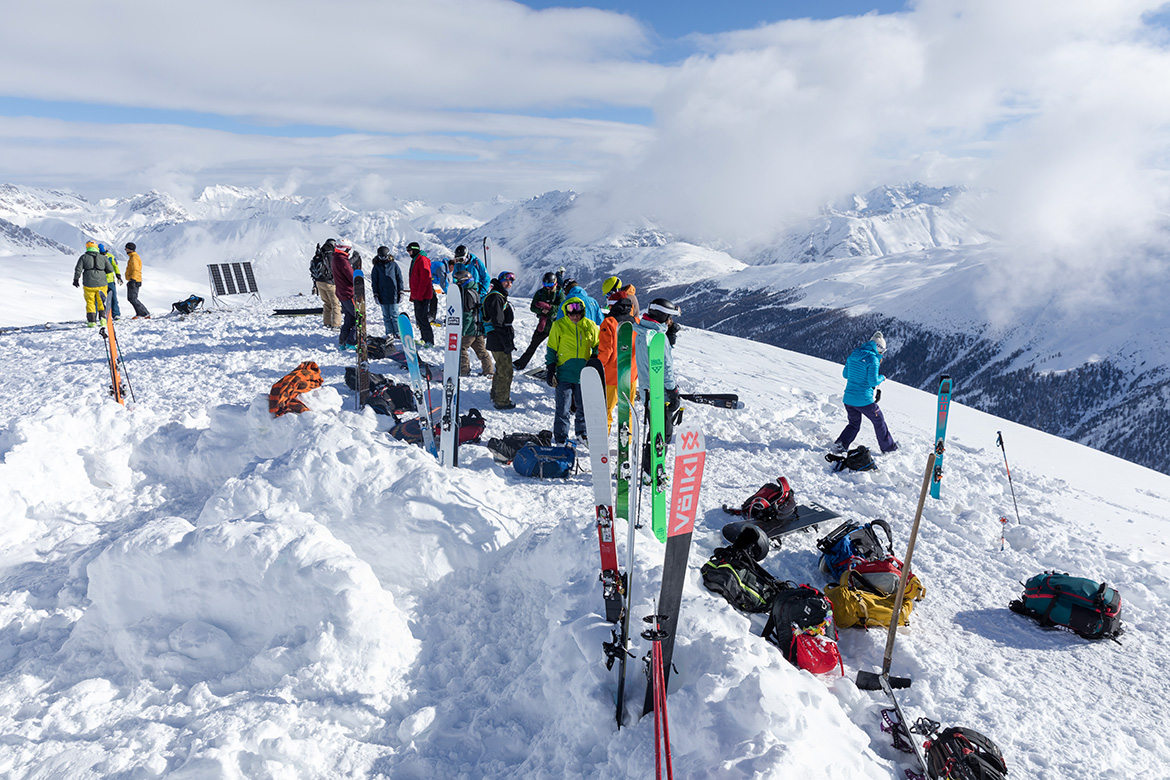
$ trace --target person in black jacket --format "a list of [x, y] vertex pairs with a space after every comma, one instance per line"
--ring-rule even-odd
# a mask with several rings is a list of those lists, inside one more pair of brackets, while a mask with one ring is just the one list
[[516, 406], [511, 400], [510, 394], [513, 375], [512, 353], [515, 347], [513, 326], [514, 312], [508, 300], [508, 294], [516, 277], [512, 272], [504, 271], [492, 283], [488, 294], [483, 301], [483, 317], [487, 346], [495, 361], [495, 369], [491, 390], [491, 399], [496, 409], [512, 409]]
[[372, 289], [376, 301], [381, 307], [386, 337], [399, 337], [398, 323], [399, 305], [402, 301], [404, 287], [402, 274], [399, 265], [387, 246], [379, 246], [374, 261], [371, 275]]
[[537, 290], [532, 299], [530, 309], [537, 317], [537, 325], [530, 344], [522, 355], [514, 364], [515, 369], [524, 370], [539, 346], [547, 339], [554, 319], [565, 299], [564, 295], [557, 283], [556, 275], [552, 272], [544, 273], [542, 288]]

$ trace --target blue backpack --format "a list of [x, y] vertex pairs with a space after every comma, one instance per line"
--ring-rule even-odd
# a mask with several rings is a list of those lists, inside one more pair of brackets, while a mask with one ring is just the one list
[[567, 478], [573, 474], [576, 464], [576, 452], [572, 446], [540, 446], [532, 444], [526, 444], [517, 451], [512, 462], [515, 469], [521, 476], [540, 478]]
[[[863, 525], [850, 521], [844, 523], [816, 543], [818, 548], [822, 553], [819, 563], [820, 569], [834, 580], [838, 580], [845, 570], [862, 561], [882, 559], [893, 555], [891, 527], [883, 520], [879, 519]], [[875, 531], [875, 527], [882, 529], [886, 537], [886, 544], [882, 543]]]

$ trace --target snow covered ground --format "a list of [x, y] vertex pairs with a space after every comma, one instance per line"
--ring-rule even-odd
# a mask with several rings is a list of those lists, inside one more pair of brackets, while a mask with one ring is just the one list
[[[291, 297], [221, 312], [120, 322], [119, 332], [137, 402], [125, 409], [107, 398], [104, 348], [94, 330], [26, 328], [1, 334], [0, 505], [0, 776], [16, 778], [438, 778], [651, 777], [653, 719], [614, 730], [615, 675], [604, 668], [602, 606], [588, 473], [558, 483], [523, 479], [475, 445], [462, 449], [460, 470], [446, 471], [420, 449], [388, 438], [388, 419], [354, 411], [342, 372], [351, 361], [316, 318], [273, 318], [273, 306], [304, 304]], [[941, 501], [928, 501], [914, 564], [928, 592], [899, 638], [893, 671], [915, 679], [901, 700], [910, 713], [982, 731], [1002, 746], [1013, 778], [1170, 778], [1167, 737], [1170, 478], [1087, 448], [954, 405]], [[690, 405], [685, 415], [705, 428], [709, 452], [669, 700], [675, 768], [681, 778], [900, 778], [908, 762], [879, 730], [882, 696], [856, 689], [855, 672], [880, 667], [885, 631], [842, 630], [846, 677], [814, 677], [789, 665], [759, 634], [764, 621], [743, 616], [701, 586], [699, 567], [720, 540], [724, 503], [737, 504], [766, 481], [785, 474], [797, 492], [857, 520], [887, 519], [904, 549], [933, 432], [935, 398], [889, 380], [882, 406], [902, 448], [872, 473], [835, 475], [821, 456], [842, 425], [840, 366], [740, 339], [686, 329], [674, 351], [683, 391], [739, 391], [746, 408], [733, 411]], [[1048, 568], [1108, 581], [1123, 593], [1126, 631], [1119, 645], [1041, 629], [1006, 608], [1022, 580]], [[552, 427], [551, 390], [518, 375], [511, 412], [492, 411], [484, 377], [465, 381], [464, 405], [486, 410], [487, 436]], [[268, 387], [303, 360], [318, 361], [326, 384], [306, 397], [312, 412], [273, 419], [266, 410]], [[823, 586], [812, 534], [798, 535], [763, 562], [778, 577]], [[651, 613], [664, 551], [646, 528], [638, 538], [638, 616]], [[996, 432], [1003, 430], [1023, 523], [1016, 523]], [[387, 360], [372, 367], [402, 382], [406, 373]], [[532, 330], [527, 311], [518, 311], [521, 345]], [[641, 702], [643, 681], [633, 675], [630, 702]], [[1010, 516], [1002, 553], [998, 517]]]

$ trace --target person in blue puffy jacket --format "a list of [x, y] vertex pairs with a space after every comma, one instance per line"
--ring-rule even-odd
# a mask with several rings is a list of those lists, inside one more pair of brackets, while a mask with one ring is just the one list
[[859, 432], [863, 415], [871, 421], [882, 453], [891, 453], [899, 448], [892, 437], [877, 402], [881, 392], [876, 387], [887, 378], [880, 373], [880, 363], [886, 349], [886, 342], [882, 333], [878, 330], [867, 343], [854, 350], [847, 359], [843, 371], [843, 376], [847, 381], [843, 399], [848, 421], [846, 426], [837, 438], [834, 447], [838, 452], [847, 450]]
[[[600, 327], [603, 320], [603, 314], [597, 301], [590, 296], [575, 280], [568, 278], [563, 281], [561, 286], [566, 300], [575, 297], [581, 299], [585, 306], [585, 317]], [[563, 305], [554, 317], [554, 321], [558, 320], [563, 316]]]

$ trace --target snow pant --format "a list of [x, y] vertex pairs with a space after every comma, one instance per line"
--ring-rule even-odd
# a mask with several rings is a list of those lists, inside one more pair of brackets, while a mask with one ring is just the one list
[[614, 410], [617, 404], [618, 396], [617, 385], [606, 385], [605, 387], [607, 414], [607, 426], [608, 430], [612, 431]]
[[464, 335], [461, 343], [460, 364], [460, 376], [469, 376], [471, 367], [469, 351], [474, 351], [481, 364], [482, 373], [486, 376], [494, 374], [494, 367], [491, 353], [486, 348], [486, 339], [485, 335], [471, 336]]
[[[681, 399], [676, 389], [665, 392], [664, 405], [664, 444], [668, 445], [673, 441], [674, 418], [681, 406]], [[644, 393], [645, 412], [644, 423], [646, 430], [646, 438], [642, 458], [642, 468], [645, 474], [651, 474], [650, 458], [652, 442], [649, 435], [650, 425], [650, 400], [649, 393], [647, 389]]]
[[315, 285], [316, 290], [322, 301], [323, 311], [323, 326], [331, 328], [341, 327], [342, 322], [342, 309], [336, 294], [335, 284], [318, 281]]
[[862, 415], [871, 421], [881, 452], [886, 453], [896, 450], [897, 446], [889, 431], [880, 408], [876, 402], [863, 406], [857, 406], [845, 405], [848, 421], [846, 426], [838, 437], [836, 443], [843, 449], [847, 449], [859, 433]]
[[434, 346], [434, 335], [431, 323], [431, 317], [430, 313], [433, 302], [437, 310], [437, 300], [432, 298], [427, 300], [416, 300], [412, 301], [414, 310], [416, 326], [418, 331], [416, 338], [422, 343], [428, 346]]
[[545, 322], [545, 329], [541, 330], [539, 326], [535, 332], [529, 345], [519, 359], [515, 361], [515, 367], [520, 370], [524, 370], [530, 361], [538, 347], [548, 338], [551, 328], [546, 319], [542, 318], [541, 322]]
[[126, 284], [127, 288], [126, 296], [128, 301], [134, 309], [137, 317], [150, 317], [149, 310], [139, 301], [139, 292], [142, 285], [141, 281], [127, 280]]
[[[571, 414], [571, 406], [575, 406], [574, 423], [575, 434], [579, 438], [588, 436], [581, 395], [581, 386], [579, 382], [559, 381], [555, 389], [555, 414], [553, 430], [553, 438], [554, 444], [563, 444], [568, 438], [569, 419]], [[599, 446], [604, 446], [606, 437], [598, 433], [596, 437]]]
[[398, 303], [380, 303], [385, 330], [386, 337], [399, 337], [398, 324]]
[[438, 293], [428, 301], [429, 306], [428, 313], [429, 320], [433, 323], [439, 323], [439, 304]]
[[109, 282], [107, 290], [107, 308], [112, 308], [113, 317], [116, 319], [120, 318], [120, 309], [116, 289], [116, 282]]
[[343, 313], [343, 320], [339, 334], [339, 345], [344, 346], [357, 345], [356, 311], [355, 305], [353, 300], [340, 300], [340, 306]]
[[491, 355], [495, 362], [495, 367], [490, 394], [494, 406], [508, 406], [512, 403], [510, 394], [513, 377], [513, 366], [511, 352], [492, 351]]
[[105, 309], [104, 298], [107, 289], [103, 287], [83, 287], [86, 306], [86, 316], [87, 322], [97, 323]]

